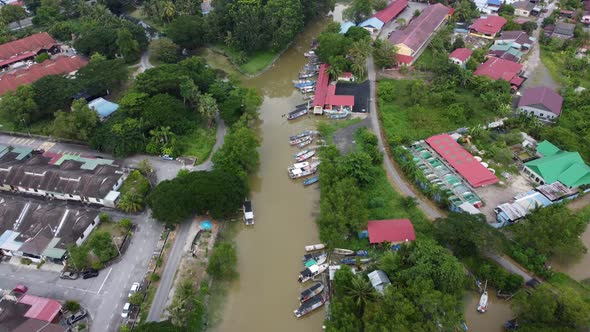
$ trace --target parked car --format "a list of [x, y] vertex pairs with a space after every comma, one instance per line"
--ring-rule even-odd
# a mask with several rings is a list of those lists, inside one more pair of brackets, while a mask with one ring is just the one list
[[67, 323], [68, 325], [72, 325], [77, 322], [81, 320], [85, 317], [87, 316], [87, 311], [84, 309], [80, 309], [80, 310], [72, 315], [67, 319]]
[[13, 290], [13, 292], [17, 293], [24, 294], [28, 291], [28, 287], [24, 285], [20, 284], [18, 284]]
[[78, 273], [70, 271], [64, 271], [60, 273], [60, 278], [63, 279], [67, 279], [74, 280], [78, 279], [79, 276]]
[[134, 282], [136, 283], [133, 283], [129, 292], [128, 297], [130, 297], [134, 294], [139, 291], [140, 287], [140, 283], [138, 282]]
[[93, 269], [87, 269], [83, 271], [82, 270], [82, 275], [83, 279], [86, 279], [96, 277], [100, 274], [99, 273], [97, 270]]
[[167, 155], [162, 155], [161, 157], [163, 158], [161, 159], [168, 160], [172, 161], [176, 159], [172, 157], [171, 156], [166, 154]]
[[131, 306], [131, 305], [128, 301], [124, 306], [121, 315], [122, 318], [127, 318], [129, 314]]

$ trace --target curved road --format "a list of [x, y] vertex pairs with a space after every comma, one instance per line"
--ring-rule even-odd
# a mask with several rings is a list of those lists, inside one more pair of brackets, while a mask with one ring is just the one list
[[[406, 182], [403, 175], [401, 175], [395, 167], [391, 159], [388, 149], [384, 149], [384, 143], [383, 134], [377, 112], [376, 95], [376, 71], [375, 73], [373, 58], [369, 57], [367, 60], [368, 74], [368, 78], [370, 82], [370, 95], [371, 109], [370, 115], [373, 131], [377, 133], [379, 150], [385, 154], [384, 162], [386, 171], [391, 184], [403, 195], [415, 198], [419, 208], [432, 220], [445, 216], [437, 208], [432, 206], [429, 201], [425, 199], [421, 196], [416, 194], [413, 190]], [[520, 275], [526, 280], [534, 278], [528, 271], [521, 267], [506, 256], [491, 253], [486, 255], [510, 272]]]

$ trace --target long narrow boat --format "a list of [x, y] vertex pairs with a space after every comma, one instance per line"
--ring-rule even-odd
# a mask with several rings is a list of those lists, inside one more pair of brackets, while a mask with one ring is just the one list
[[350, 112], [346, 111], [341, 111], [343, 112], [339, 112], [331, 114], [329, 116], [330, 119], [342, 119], [348, 117], [350, 114]]
[[313, 81], [305, 79], [294, 79], [296, 80], [292, 80], [293, 85], [294, 84], [303, 83], [309, 82], [313, 82]]
[[307, 86], [299, 88], [300, 92], [303, 93], [307, 93], [314, 92], [315, 90], [315, 86]]
[[287, 119], [289, 120], [293, 120], [308, 114], [308, 110], [307, 109], [304, 109], [300, 110], [296, 110], [292, 112], [288, 113]]
[[320, 294], [321, 295], [317, 295], [311, 299], [302, 304], [301, 305], [298, 309], [294, 310], [294, 313], [297, 318], [299, 318], [303, 316], [308, 314], [324, 305], [326, 301], [326, 299]]
[[339, 248], [336, 248], [333, 250], [334, 254], [349, 256], [353, 255], [356, 253], [352, 250]]
[[[302, 167], [293, 167], [298, 164], [295, 164], [295, 165], [288, 168], [288, 172], [291, 179], [296, 179], [308, 176], [313, 174], [317, 171], [317, 167], [312, 167], [314, 166], [309, 165]], [[300, 164], [304, 164], [307, 162], [302, 162], [304, 163], [298, 163]]]
[[294, 156], [297, 162], [301, 162], [307, 160], [312, 157], [316, 154], [316, 151], [314, 150], [304, 150]]
[[317, 131], [310, 130], [306, 130], [302, 132], [295, 135], [290, 136], [290, 140], [292, 140], [303, 137], [307, 136], [311, 136], [319, 134], [319, 132]]
[[304, 55], [306, 57], [312, 57], [317, 55], [315, 53], [312, 49], [311, 51], [305, 52]]
[[304, 140], [296, 145], [298, 146], [296, 147], [302, 148], [312, 143], [313, 140], [310, 136], [308, 139]]
[[303, 104], [296, 105], [295, 108], [296, 110], [305, 109], [309, 109], [310, 105], [307, 103], [301, 103]]
[[306, 81], [308, 82], [296, 83], [295, 82], [294, 87], [297, 88], [301, 88], [313, 86], [315, 85], [315, 82], [311, 81]]
[[319, 244], [309, 245], [305, 246], [305, 250], [308, 252], [310, 252], [324, 249], [326, 246], [326, 245], [321, 243]]
[[313, 72], [303, 71], [299, 73], [298, 77], [301, 79], [311, 78], [317, 75], [317, 72]]
[[313, 265], [300, 272], [298, 279], [298, 281], [302, 283], [310, 280], [327, 270], [328, 266], [329, 265], [325, 263], [323, 264], [317, 265]]
[[[291, 139], [289, 142], [289, 144], [293, 146], [298, 144], [304, 141], [311, 139], [311, 137], [309, 136], [302, 136], [302, 137]], [[297, 157], [297, 156], [298, 155], [294, 156]]]
[[254, 215], [252, 207], [251, 201], [247, 200], [245, 200], [243, 204], [243, 210], [244, 214], [243, 218], [246, 225], [254, 225]]
[[309, 256], [309, 259], [305, 260], [304, 261], [304, 265], [305, 267], [309, 267], [312, 265], [319, 265], [323, 264], [327, 261], [328, 255], [327, 253], [322, 253], [318, 255], [305, 255], [304, 258], [308, 256]]
[[356, 251], [356, 256], [362, 257], [364, 256], [368, 256], [368, 251], [366, 250], [360, 250]]
[[316, 283], [310, 287], [304, 290], [300, 293], [299, 302], [303, 303], [309, 300], [315, 296], [321, 293], [324, 289], [325, 288], [323, 283], [319, 282]]
[[478, 304], [477, 311], [481, 313], [485, 313], [487, 311], [488, 301], [488, 292], [486, 291], [484, 291], [481, 296]]
[[308, 186], [313, 184], [319, 182], [319, 176], [313, 176], [303, 181], [304, 186]]
[[353, 265], [358, 264], [366, 264], [372, 261], [372, 259], [370, 258], [366, 258], [357, 260], [356, 258], [344, 258], [346, 259], [341, 259], [341, 264]]

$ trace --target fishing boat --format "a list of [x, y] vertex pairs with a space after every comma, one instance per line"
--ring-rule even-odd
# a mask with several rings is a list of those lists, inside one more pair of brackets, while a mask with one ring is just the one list
[[288, 114], [287, 119], [289, 120], [293, 120], [308, 114], [308, 110], [306, 109], [299, 109], [301, 110], [296, 110], [289, 113]]
[[295, 155], [295, 157], [296, 161], [301, 162], [307, 160], [312, 157], [316, 154], [316, 151], [314, 150], [304, 150], [299, 153]]
[[484, 291], [481, 296], [478, 304], [477, 311], [481, 313], [485, 313], [487, 311], [488, 301], [488, 292], [486, 291]]
[[315, 90], [315, 86], [305, 86], [298, 89], [303, 93], [307, 93], [316, 91]]
[[362, 257], [364, 256], [368, 256], [368, 251], [366, 250], [360, 250], [356, 251], [356, 256]]
[[315, 82], [311, 81], [306, 81], [308, 82], [296, 83], [295, 82], [294, 87], [297, 88], [301, 88], [313, 86], [315, 85]]
[[324, 263], [325, 264], [313, 265], [300, 272], [298, 279], [298, 281], [302, 283], [310, 280], [327, 270], [328, 266], [328, 264]]
[[319, 294], [302, 304], [301, 305], [298, 309], [294, 310], [294, 313], [297, 318], [299, 318], [303, 316], [308, 314], [324, 305], [324, 304], [326, 300], [321, 294]]
[[319, 182], [319, 176], [313, 176], [303, 181], [304, 186], [308, 186], [313, 184]]
[[355, 252], [353, 250], [338, 248], [336, 248], [333, 250], [334, 254], [349, 256], [354, 255], [355, 255]]
[[309, 138], [303, 141], [298, 144], [297, 145], [298, 148], [302, 148], [312, 143], [313, 140], [310, 136]]
[[[295, 179], [305, 177], [315, 173], [317, 171], [317, 167], [313, 167], [313, 166], [306, 162], [301, 162], [303, 163], [298, 163], [293, 165], [288, 168], [288, 173], [291, 179]], [[303, 165], [301, 164], [305, 164], [305, 166], [300, 166], [298, 165]]]
[[320, 66], [316, 64], [308, 64], [303, 66], [303, 70], [306, 71], [312, 72], [316, 72], [318, 71]]
[[310, 136], [319, 134], [319, 132], [318, 131], [306, 130], [302, 132], [295, 135], [290, 136], [290, 140], [292, 140], [303, 137], [308, 136]]
[[309, 100], [313, 102], [314, 96], [315, 95], [304, 95], [303, 98], [303, 100]]
[[[311, 137], [307, 135], [305, 136], [304, 136], [292, 139], [289, 142], [289, 144], [293, 146], [298, 144], [306, 140], [312, 139], [311, 138]], [[297, 157], [297, 154], [294, 156]]]
[[326, 255], [327, 258], [327, 253], [322, 252], [318, 252], [316, 253], [312, 253], [304, 254], [302, 258], [302, 261], [305, 262], [312, 260], [321, 260], [321, 256]]
[[293, 85], [294, 84], [303, 83], [309, 82], [313, 82], [313, 81], [305, 79], [294, 79], [296, 80], [292, 80]]
[[254, 216], [251, 201], [247, 200], [245, 200], [243, 204], [243, 210], [244, 214], [243, 218], [246, 225], [254, 225]]
[[296, 105], [295, 108], [296, 110], [303, 109], [309, 109], [309, 107], [310, 107], [308, 103], [301, 103], [303, 104]]
[[312, 50], [309, 51], [304, 53], [304, 56], [307, 57], [312, 57], [316, 56], [315, 52]]
[[315, 296], [321, 293], [324, 289], [324, 284], [320, 282], [317, 282], [317, 283], [308, 288], [304, 290], [300, 293], [299, 302], [303, 303], [309, 300]]
[[346, 259], [341, 259], [341, 264], [354, 265], [358, 263], [359, 264], [366, 264], [372, 261], [372, 259], [370, 258], [366, 258], [357, 260], [356, 258], [344, 258]]
[[331, 119], [343, 119], [347, 117], [350, 113], [351, 112], [345, 111], [340, 111], [342, 112], [338, 112], [330, 114], [329, 117]]
[[311, 78], [315, 76], [317, 73], [313, 71], [303, 71], [299, 73], [298, 78], [301, 79]]
[[309, 245], [305, 246], [305, 250], [308, 252], [310, 252], [324, 249], [326, 246], [326, 245], [321, 243], [319, 244]]
[[321, 253], [317, 255], [312, 255], [310, 254], [304, 255], [304, 260], [307, 256], [309, 258], [303, 262], [305, 267], [309, 267], [313, 265], [319, 265], [323, 264], [327, 261], [328, 255], [327, 253]]

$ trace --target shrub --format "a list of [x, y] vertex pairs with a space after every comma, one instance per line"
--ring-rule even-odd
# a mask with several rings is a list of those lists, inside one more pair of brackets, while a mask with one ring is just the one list
[[45, 265], [45, 260], [41, 260], [38, 264], [37, 262], [36, 268], [39, 269], [43, 266], [44, 263]]
[[132, 227], [132, 223], [130, 219], [128, 218], [124, 218], [119, 222], [119, 226], [124, 230], [129, 231]]
[[66, 311], [74, 312], [78, 311], [81, 307], [79, 303], [79, 302], [73, 300], [69, 300], [64, 303], [64, 309], [68, 310]]
[[20, 263], [24, 265], [28, 265], [32, 264], [32, 260], [28, 258], [21, 258], [20, 262], [22, 262]]
[[149, 278], [151, 282], [157, 282], [161, 279], [160, 278], [159, 274], [158, 274], [154, 272], [154, 273], [151, 274]]
[[40, 63], [41, 63], [46, 60], [50, 59], [50, 56], [46, 53], [41, 53], [35, 57], [35, 62]]

